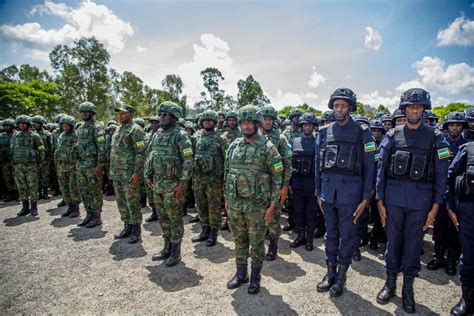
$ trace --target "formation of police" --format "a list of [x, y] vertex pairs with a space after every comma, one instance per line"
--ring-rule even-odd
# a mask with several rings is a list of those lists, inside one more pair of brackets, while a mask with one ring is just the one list
[[[78, 226], [91, 228], [102, 225], [103, 195], [114, 195], [124, 228], [113, 237], [133, 244], [141, 241], [142, 207], [149, 205], [153, 211], [147, 221], [159, 221], [163, 233], [162, 250], [151, 259], [162, 260], [168, 268], [180, 262], [184, 230], [183, 221], [187, 208], [195, 205], [198, 215], [192, 222], [199, 222], [202, 231], [190, 241], [204, 243], [209, 247], [216, 245], [220, 230], [230, 228], [235, 246], [236, 272], [226, 285], [232, 290], [248, 282], [248, 294], [259, 293], [261, 271], [265, 261], [277, 260], [280, 230], [297, 232], [290, 248], [304, 246], [307, 251], [313, 251], [313, 239], [324, 236], [327, 272], [316, 286], [316, 290], [337, 297], [343, 294], [348, 270], [352, 262], [361, 260], [360, 247], [367, 244], [373, 250], [379, 250], [386, 267], [386, 282], [374, 300], [383, 305], [396, 295], [397, 275], [403, 278], [401, 294], [404, 312], [414, 313], [416, 308], [413, 284], [421, 268], [420, 261], [424, 232], [433, 225], [434, 256], [427, 266], [429, 270], [445, 269], [447, 274], [455, 275], [458, 268], [462, 286], [462, 298], [451, 310], [452, 315], [473, 314], [474, 308], [474, 148], [474, 109], [449, 113], [440, 125], [432, 111], [429, 92], [419, 88], [409, 89], [401, 95], [399, 106], [392, 115], [383, 114], [372, 120], [352, 114], [357, 108], [356, 96], [351, 89], [339, 88], [330, 97], [327, 111], [320, 118], [294, 109], [287, 118], [280, 117], [273, 106], [246, 105], [235, 112], [219, 113], [209, 110], [200, 113], [194, 122], [182, 119], [182, 110], [177, 104], [168, 101], [160, 104], [153, 117], [134, 118], [135, 109], [127, 104], [117, 105], [118, 122], [111, 121], [105, 125], [95, 119], [96, 106], [88, 101], [79, 105], [80, 121], [66, 114], [56, 115], [54, 124], [47, 124], [43, 117], [21, 115], [14, 119], [3, 119], [0, 146], [5, 201], [19, 200], [23, 204], [17, 216], [38, 216], [38, 199], [48, 199], [48, 187], [63, 199], [57, 207], [68, 206], [62, 217], [79, 217], [81, 201], [86, 214]], [[288, 213], [288, 225], [281, 228], [281, 212]]]

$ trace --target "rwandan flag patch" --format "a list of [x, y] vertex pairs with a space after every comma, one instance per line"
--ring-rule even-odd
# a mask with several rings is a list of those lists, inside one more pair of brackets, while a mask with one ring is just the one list
[[449, 149], [447, 148], [441, 148], [443, 149], [438, 149], [437, 154], [438, 152], [438, 159], [442, 159], [450, 157]]
[[376, 146], [374, 142], [370, 142], [366, 144], [364, 144], [364, 151], [367, 152], [371, 152], [376, 150]]
[[380, 153], [376, 153], [374, 157], [375, 162], [378, 162], [380, 159]]
[[105, 137], [104, 136], [100, 136], [97, 138], [97, 142], [100, 143], [104, 142], [105, 141]]
[[187, 157], [192, 156], [193, 152], [191, 148], [185, 148], [184, 150], [183, 148], [183, 153], [184, 157]]
[[282, 172], [283, 168], [282, 162], [277, 162], [279, 163], [274, 164], [274, 168], [275, 172], [280, 173], [278, 172]]
[[144, 146], [144, 142], [142, 141], [140, 141], [136, 143], [136, 147], [139, 149], [143, 148]]

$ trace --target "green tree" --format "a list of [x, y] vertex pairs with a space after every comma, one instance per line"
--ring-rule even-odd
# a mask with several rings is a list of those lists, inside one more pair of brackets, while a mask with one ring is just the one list
[[258, 106], [262, 106], [271, 102], [268, 97], [264, 95], [263, 91], [259, 83], [254, 79], [252, 75], [250, 75], [244, 80], [239, 80], [237, 84], [238, 88], [237, 102], [239, 107], [249, 104], [254, 104]]
[[[223, 100], [224, 96], [224, 91], [219, 88], [219, 82], [225, 79], [220, 71], [216, 68], [208, 67], [200, 73], [204, 83], [204, 86], [207, 90], [208, 95], [209, 93], [210, 100], [212, 100], [214, 110], [219, 111], [222, 107]], [[205, 92], [202, 92], [203, 97], [207, 97], [206, 96]]]
[[463, 111], [467, 109], [473, 107], [473, 105], [468, 105], [464, 103], [454, 102], [456, 103], [449, 103], [448, 105], [444, 106], [440, 106], [433, 108], [433, 112], [439, 117], [439, 122], [443, 122], [446, 115], [450, 112], [456, 111], [461, 112], [465, 112]]
[[321, 116], [323, 112], [312, 107], [305, 103], [304, 104], [296, 106], [286, 106], [282, 109], [279, 111], [279, 115], [287, 117], [292, 110], [296, 108], [300, 110], [304, 113], [308, 112], [316, 114], [314, 115], [317, 116]]
[[182, 95], [182, 91], [183, 83], [181, 77], [178, 75], [172, 74], [168, 74], [161, 82], [165, 93], [162, 93], [162, 97], [174, 102], [181, 106], [183, 113], [187, 113], [188, 109], [187, 108], [187, 99], [186, 95]]

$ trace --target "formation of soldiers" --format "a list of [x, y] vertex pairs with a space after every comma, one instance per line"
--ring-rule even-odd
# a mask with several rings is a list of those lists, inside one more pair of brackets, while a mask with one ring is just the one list
[[[382, 114], [371, 120], [353, 114], [357, 107], [356, 96], [352, 90], [340, 87], [331, 95], [327, 111], [320, 117], [294, 109], [287, 117], [280, 117], [273, 106], [246, 105], [236, 112], [220, 113], [206, 109], [193, 121], [183, 119], [181, 107], [167, 100], [158, 106], [153, 117], [135, 118], [135, 108], [121, 103], [116, 108], [119, 122], [111, 121], [105, 125], [95, 119], [96, 106], [88, 101], [79, 105], [80, 121], [66, 114], [55, 116], [55, 124], [47, 124], [43, 117], [21, 115], [14, 119], [3, 119], [0, 146], [5, 201], [19, 200], [23, 204], [17, 216], [38, 216], [38, 199], [48, 199], [48, 187], [64, 198], [58, 206], [68, 206], [62, 217], [80, 217], [79, 205], [82, 201], [86, 215], [78, 226], [91, 228], [102, 225], [103, 195], [115, 195], [123, 229], [113, 238], [126, 239], [130, 245], [141, 241], [142, 207], [149, 205], [153, 211], [147, 221], [159, 221], [163, 234], [163, 249], [151, 260], [163, 260], [168, 268], [180, 262], [184, 230], [183, 219], [188, 207], [196, 206], [198, 216], [190, 221], [200, 223], [201, 231], [191, 242], [204, 242], [209, 247], [216, 245], [220, 229], [231, 229], [235, 246], [236, 273], [226, 285], [230, 290], [248, 282], [248, 294], [259, 293], [261, 271], [265, 261], [277, 260], [281, 230], [297, 232], [290, 248], [304, 246], [307, 251], [313, 251], [313, 239], [324, 236], [327, 273], [316, 286], [317, 291], [337, 297], [343, 294], [348, 270], [352, 262], [361, 260], [360, 247], [368, 244], [372, 250], [381, 249], [380, 257], [385, 260], [387, 277], [385, 284], [376, 297], [378, 303], [385, 304], [396, 294], [397, 276], [403, 274], [402, 300], [404, 312], [413, 313], [416, 308], [413, 284], [421, 268], [420, 259], [424, 232], [433, 225], [435, 249], [434, 259], [427, 264], [429, 271], [444, 268], [449, 275], [456, 274], [459, 262], [463, 297], [451, 311], [452, 315], [473, 314], [474, 307], [474, 141], [474, 109], [449, 113], [441, 125], [432, 111], [429, 92], [418, 88], [406, 90], [401, 96], [399, 108], [392, 115]], [[288, 213], [288, 225], [281, 228], [281, 212]]]

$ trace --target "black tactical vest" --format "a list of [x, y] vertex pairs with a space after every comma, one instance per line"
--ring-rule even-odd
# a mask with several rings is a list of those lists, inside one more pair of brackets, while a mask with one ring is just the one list
[[314, 137], [311, 137], [312, 142], [309, 142], [310, 145], [304, 148], [302, 143], [303, 137], [298, 137], [293, 140], [292, 171], [292, 175], [310, 176], [314, 176], [314, 166], [315, 146]]
[[470, 142], [462, 146], [466, 146], [466, 159], [465, 172], [462, 174], [456, 177], [455, 188], [456, 193], [462, 197], [470, 199], [474, 199], [474, 142]]
[[392, 147], [389, 168], [388, 177], [402, 181], [419, 182], [429, 182], [433, 181], [434, 171], [434, 158], [435, 153], [434, 146], [436, 135], [435, 129], [425, 125], [420, 126], [421, 130], [416, 139], [412, 139], [406, 138], [404, 125], [400, 125], [391, 130], [387, 133], [394, 138], [394, 143]]

